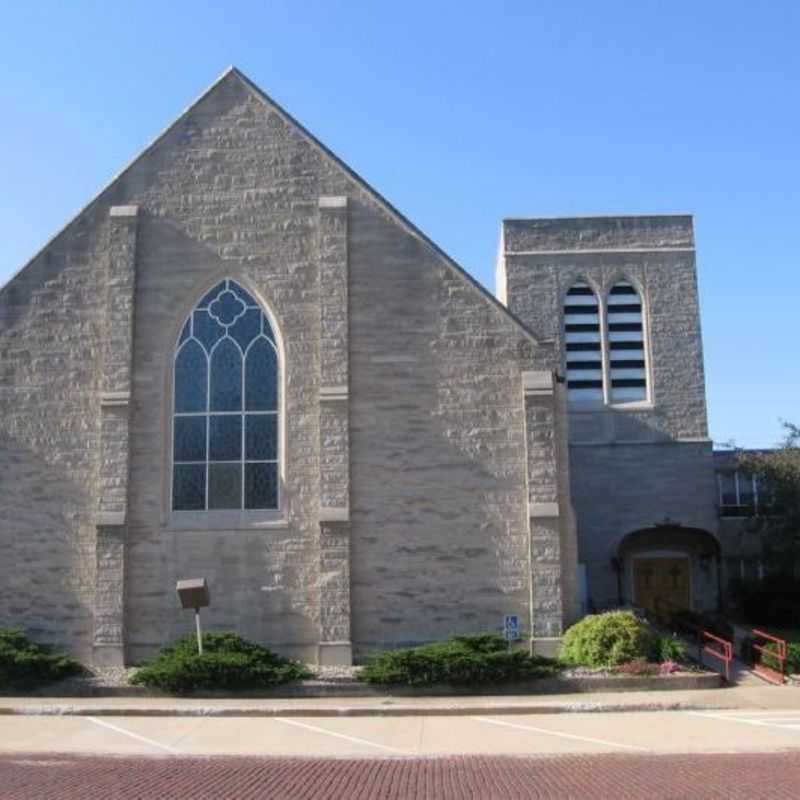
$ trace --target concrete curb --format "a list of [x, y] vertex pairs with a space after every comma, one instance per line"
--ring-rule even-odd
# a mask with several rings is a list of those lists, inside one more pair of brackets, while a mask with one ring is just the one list
[[418, 705], [388, 704], [365, 706], [309, 706], [279, 706], [263, 705], [247, 707], [223, 706], [98, 706], [74, 704], [54, 704], [11, 706], [0, 706], [0, 716], [103, 716], [126, 717], [330, 717], [383, 717], [501, 715], [625, 712], [731, 710], [737, 708], [736, 703], [711, 703], [663, 700], [632, 703], [612, 703], [573, 702], [557, 704], [454, 704]]

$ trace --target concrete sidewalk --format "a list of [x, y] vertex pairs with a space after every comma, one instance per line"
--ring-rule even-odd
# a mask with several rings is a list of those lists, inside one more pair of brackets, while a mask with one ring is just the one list
[[619, 712], [673, 710], [768, 709], [800, 710], [800, 692], [796, 687], [759, 684], [707, 690], [685, 690], [564, 694], [560, 695], [414, 697], [373, 697], [282, 699], [182, 698], [177, 697], [79, 698], [0, 697], [0, 716], [11, 715], [185, 717], [352, 717], [389, 716], [452, 716], [482, 714], [550, 714], [570, 712]]

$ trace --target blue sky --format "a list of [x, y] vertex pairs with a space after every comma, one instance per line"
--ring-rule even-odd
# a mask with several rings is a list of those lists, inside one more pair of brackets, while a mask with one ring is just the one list
[[499, 222], [504, 216], [688, 211], [695, 214], [711, 436], [746, 446], [770, 446], [780, 437], [779, 417], [800, 422], [800, 368], [798, 327], [800, 196], [800, 4], [790, 0], [757, 4], [739, 1], [468, 2], [308, 2], [48, 2], [4, 4], [0, 43], [0, 279], [4, 282], [104, 184], [231, 63], [241, 68], [491, 290]]

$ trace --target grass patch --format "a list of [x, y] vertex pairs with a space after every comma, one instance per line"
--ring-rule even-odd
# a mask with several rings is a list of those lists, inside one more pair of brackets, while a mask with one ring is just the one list
[[513, 649], [509, 652], [506, 640], [492, 633], [466, 636], [454, 636], [445, 641], [409, 648], [379, 652], [371, 656], [359, 674], [359, 679], [371, 684], [398, 685], [417, 687], [445, 684], [456, 686], [485, 686], [544, 677], [556, 674], [560, 668], [556, 662], [539, 656], [531, 656], [524, 650]]
[[69, 656], [52, 652], [51, 648], [34, 643], [21, 630], [9, 628], [0, 628], [0, 689], [32, 689], [76, 675], [82, 674], [85, 670], [78, 661]]
[[294, 681], [310, 678], [311, 674], [303, 664], [282, 657], [262, 646], [231, 633], [208, 633], [203, 635], [203, 655], [198, 655], [196, 637], [188, 636], [160, 652], [158, 656], [142, 665], [132, 678], [132, 683], [179, 694], [201, 691], [228, 691], [264, 689]]

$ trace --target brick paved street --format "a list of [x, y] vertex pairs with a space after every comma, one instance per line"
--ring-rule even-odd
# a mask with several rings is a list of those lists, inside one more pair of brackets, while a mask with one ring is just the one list
[[33, 713], [0, 715], [0, 800], [161, 800], [335, 798], [343, 800], [409, 798], [573, 798], [629, 800], [640, 798], [768, 798], [776, 800], [800, 797], [800, 709], [794, 707], [795, 690], [775, 690], [775, 707], [687, 711], [381, 716], [208, 716], [189, 713], [179, 716], [76, 715]]
[[432, 758], [344, 759], [253, 758], [96, 757], [60, 756], [0, 756], [0, 796], [5, 800], [111, 800], [115, 799], [160, 800], [167, 798], [199, 800], [267, 798], [271, 800], [343, 798], [350, 800], [409, 798], [429, 798], [439, 800], [474, 798], [582, 798], [624, 800], [636, 798], [769, 798], [773, 800], [797, 798], [800, 781], [800, 752], [761, 754], [665, 755], [574, 755], [539, 758], [482, 756]]

